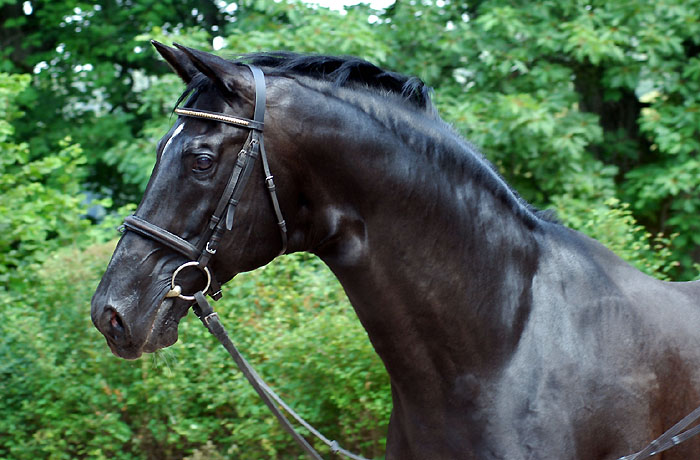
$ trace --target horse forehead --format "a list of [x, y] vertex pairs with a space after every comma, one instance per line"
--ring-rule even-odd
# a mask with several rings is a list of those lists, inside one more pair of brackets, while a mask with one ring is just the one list
[[164, 146], [162, 153], [163, 157], [167, 152], [168, 148], [176, 137], [181, 134], [184, 129], [184, 125], [185, 125], [184, 121], [181, 121], [180, 123], [175, 129], [170, 137], [169, 137]]

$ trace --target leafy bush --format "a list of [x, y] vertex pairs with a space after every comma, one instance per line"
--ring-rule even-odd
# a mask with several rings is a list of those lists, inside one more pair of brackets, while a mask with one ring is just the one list
[[[260, 401], [225, 352], [192, 314], [180, 324], [180, 341], [171, 348], [131, 363], [113, 356], [90, 320], [88, 301], [115, 245], [111, 243], [91, 247], [86, 252], [70, 248], [47, 258], [32, 292], [20, 295], [0, 294], [0, 399], [0, 458], [26, 459], [43, 458], [108, 458], [129, 459], [234, 458], [239, 459], [300, 458], [300, 451]], [[329, 437], [372, 458], [383, 454], [390, 403], [388, 378], [337, 282], [319, 260], [303, 255], [286, 256], [263, 269], [237, 277], [228, 286], [216, 308], [240, 348], [280, 395]], [[317, 446], [321, 452], [329, 453], [325, 447]]]
[[43, 260], [50, 252], [75, 241], [77, 235], [83, 234], [91, 224], [83, 216], [85, 212], [84, 196], [80, 194], [83, 164], [85, 159], [79, 146], [70, 143], [70, 139], [61, 142], [59, 152], [34, 159], [27, 144], [13, 142], [14, 127], [11, 122], [23, 115], [16, 107], [16, 99], [29, 84], [29, 75], [11, 75], [0, 73], [0, 194], [2, 198], [0, 205], [0, 289], [15, 288], [23, 281], [26, 267]]
[[[538, 206], [547, 207], [568, 198], [595, 206], [611, 196], [629, 204], [635, 220], [649, 233], [679, 234], [670, 250], [681, 264], [668, 273], [674, 280], [694, 277], [693, 260], [697, 262], [700, 237], [700, 177], [697, 160], [700, 149], [700, 24], [697, 20], [698, 0], [681, 0], [614, 2], [539, 1], [514, 3], [502, 0], [488, 0], [471, 4], [447, 3], [437, 11], [427, 12], [423, 3], [402, 3], [391, 9], [392, 21], [410, 21], [411, 15], [437, 19], [420, 23], [392, 37], [401, 41], [394, 49], [415, 51], [409, 56], [397, 55], [396, 59], [414, 72], [430, 77], [429, 69], [440, 68], [439, 78], [429, 80], [438, 86], [438, 100], [448, 119], [477, 144], [524, 197]], [[442, 22], [444, 30], [433, 39], [425, 32]], [[595, 193], [602, 181], [606, 191], [603, 200]], [[414, 37], [425, 35], [425, 39], [416, 44]], [[426, 56], [437, 56], [438, 64]]]
[[668, 239], [661, 234], [654, 236], [648, 233], [634, 218], [628, 204], [612, 197], [599, 204], [593, 204], [567, 197], [555, 197], [555, 202], [558, 215], [567, 225], [588, 235], [602, 243], [623, 259], [648, 274], [661, 279], [669, 280], [669, 272], [680, 264], [674, 260], [671, 250], [673, 235]]

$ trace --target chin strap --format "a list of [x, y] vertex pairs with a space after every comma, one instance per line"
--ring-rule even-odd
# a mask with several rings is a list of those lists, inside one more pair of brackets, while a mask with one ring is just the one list
[[311, 433], [327, 445], [333, 453], [340, 454], [355, 460], [369, 460], [361, 456], [352, 453], [340, 447], [336, 441], [330, 441], [300, 416], [279, 397], [264, 381], [240, 353], [229, 337], [218, 316], [209, 303], [203, 293], [199, 291], [193, 295], [197, 303], [192, 307], [195, 313], [209, 331], [218, 339], [234, 360], [238, 367], [254, 389], [283, 427], [309, 456], [316, 460], [323, 460], [317, 451], [299, 434], [275, 403], [280, 406]]

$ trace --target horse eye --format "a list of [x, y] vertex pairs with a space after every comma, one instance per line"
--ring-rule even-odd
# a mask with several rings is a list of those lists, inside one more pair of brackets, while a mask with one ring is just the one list
[[194, 170], [200, 172], [208, 170], [212, 167], [214, 162], [210, 156], [202, 154], [197, 156], [195, 160]]

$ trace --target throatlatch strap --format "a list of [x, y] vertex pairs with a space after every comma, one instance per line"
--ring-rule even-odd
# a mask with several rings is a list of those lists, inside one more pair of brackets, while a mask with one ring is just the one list
[[[288, 240], [286, 222], [283, 217], [276, 192], [276, 188], [273, 175], [271, 173], [264, 145], [264, 140], [262, 136], [259, 137], [259, 148], [265, 177], [265, 181], [277, 220], [282, 242], [282, 246], [280, 256], [286, 252]], [[260, 123], [264, 123], [264, 118], [266, 98], [266, 88], [264, 74], [260, 68], [250, 65], [248, 66], [253, 74], [255, 83], [256, 97], [254, 113], [254, 120]]]
[[274, 182], [274, 178], [270, 170], [264, 145], [264, 141], [261, 136], [260, 143], [260, 155], [262, 160], [264, 175], [265, 173], [265, 181], [277, 220], [277, 222], [280, 232], [282, 243], [282, 248], [278, 255], [282, 255], [286, 252], [288, 241], [286, 222], [282, 214], [278, 198], [276, 192], [276, 187]]

